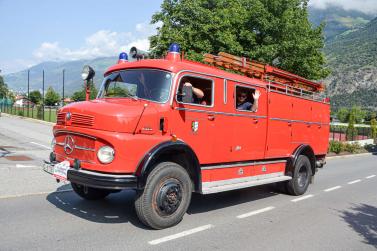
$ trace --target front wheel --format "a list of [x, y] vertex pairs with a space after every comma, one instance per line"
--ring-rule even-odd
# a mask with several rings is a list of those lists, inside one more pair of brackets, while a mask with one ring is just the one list
[[74, 191], [81, 197], [88, 200], [97, 200], [105, 198], [105, 197], [111, 193], [111, 190], [100, 189], [86, 186], [77, 184], [75, 183], [71, 183], [71, 185]]
[[192, 186], [191, 180], [188, 174], [184, 168], [177, 164], [172, 162], [164, 162], [157, 165], [148, 176], [144, 190], [138, 192], [135, 202], [135, 206], [136, 212], [140, 220], [146, 225], [155, 229], [161, 229], [173, 226], [180, 222], [186, 212], [191, 200]]
[[301, 155], [299, 155], [294, 168], [293, 176], [291, 180], [287, 182], [286, 187], [288, 194], [295, 195], [301, 195], [305, 193], [309, 185], [312, 174], [311, 164], [309, 159], [307, 156]]

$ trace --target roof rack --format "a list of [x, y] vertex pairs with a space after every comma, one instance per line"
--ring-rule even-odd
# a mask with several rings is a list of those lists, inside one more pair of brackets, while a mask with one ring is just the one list
[[204, 61], [213, 65], [240, 72], [244, 74], [249, 77], [255, 78], [259, 78], [267, 81], [271, 81], [275, 83], [279, 83], [285, 86], [286, 85], [305, 90], [312, 92], [321, 92], [325, 89], [323, 84], [311, 81], [297, 75], [291, 73], [269, 65], [254, 60], [250, 60], [244, 57], [240, 57], [236, 56], [223, 52], [219, 52], [218, 55], [206, 54], [204, 56]]

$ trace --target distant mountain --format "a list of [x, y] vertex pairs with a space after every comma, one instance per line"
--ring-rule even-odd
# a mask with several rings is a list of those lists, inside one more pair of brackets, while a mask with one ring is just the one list
[[312, 23], [317, 26], [323, 22], [326, 24], [324, 31], [326, 41], [330, 40], [336, 36], [345, 32], [349, 32], [362, 27], [375, 17], [375, 16], [358, 11], [354, 10], [346, 10], [340, 7], [336, 6], [329, 6], [325, 9], [320, 9], [312, 7], [309, 7], [309, 18]]
[[[65, 95], [70, 95], [77, 90], [80, 89], [83, 84], [81, 77], [81, 73], [83, 66], [87, 64], [93, 67], [96, 72], [94, 79], [95, 84], [98, 88], [103, 79], [103, 75], [106, 69], [117, 62], [117, 58], [109, 57], [105, 58], [98, 58], [91, 60], [85, 60], [62, 62], [44, 62], [30, 68], [30, 90], [42, 90], [42, 71], [45, 70], [45, 91], [50, 86], [60, 93], [62, 92], [62, 86], [63, 80], [62, 71], [65, 70]], [[10, 74], [4, 76], [5, 81], [12, 90], [27, 92], [27, 69], [19, 72]]]
[[[332, 71], [331, 76], [324, 80], [328, 87], [328, 93], [332, 96], [336, 106], [342, 105], [351, 106], [351, 99], [353, 104], [362, 104], [365, 106], [372, 106], [377, 107], [376, 96], [370, 96], [370, 93], [377, 89], [377, 17], [363, 27], [337, 36], [333, 39], [326, 43], [325, 50], [327, 57], [329, 67]], [[346, 99], [344, 94], [351, 94], [355, 92], [355, 94], [350, 96]]]

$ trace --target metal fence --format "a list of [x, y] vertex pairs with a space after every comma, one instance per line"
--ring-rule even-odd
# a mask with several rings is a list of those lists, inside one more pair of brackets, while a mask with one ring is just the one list
[[329, 139], [335, 141], [348, 141], [361, 140], [370, 139], [371, 137], [371, 127], [366, 126], [360, 127], [355, 127], [355, 130], [350, 131], [350, 139], [347, 140], [347, 127], [345, 126], [335, 126], [331, 125], [330, 128], [330, 135]]
[[9, 104], [4, 103], [0, 103], [0, 106], [1, 112], [9, 114], [38, 119], [50, 122], [52, 122], [56, 123], [57, 111], [60, 107], [58, 106], [44, 106], [40, 105], [30, 106], [16, 106]]

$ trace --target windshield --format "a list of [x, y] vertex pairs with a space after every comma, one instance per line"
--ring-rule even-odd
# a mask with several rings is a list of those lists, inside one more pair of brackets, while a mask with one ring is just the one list
[[171, 73], [165, 71], [148, 69], [137, 69], [133, 70], [127, 70], [113, 73], [107, 76], [104, 80], [98, 95], [98, 98], [125, 98], [129, 97], [134, 98], [140, 98], [160, 102], [166, 102], [169, 97], [172, 76]]

